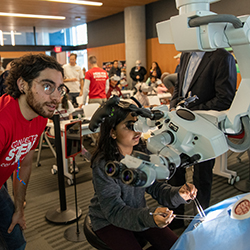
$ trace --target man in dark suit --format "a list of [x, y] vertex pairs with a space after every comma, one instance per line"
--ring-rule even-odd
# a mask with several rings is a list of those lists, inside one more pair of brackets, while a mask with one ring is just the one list
[[[202, 52], [182, 53], [179, 70], [174, 92], [170, 104], [171, 109], [176, 108], [176, 105], [184, 98], [195, 95], [199, 98], [194, 102], [189, 104], [187, 108], [191, 110], [214, 110], [221, 111], [229, 108], [235, 95], [236, 88], [237, 76], [234, 57], [224, 49], [217, 49], [216, 51], [210, 52]], [[198, 190], [197, 197], [204, 209], [208, 207], [210, 199], [212, 183], [212, 171], [215, 160], [213, 159], [194, 165], [193, 183]], [[177, 186], [185, 184], [185, 169], [179, 168], [170, 183]], [[178, 213], [184, 213], [184, 206], [179, 209]]]
[[182, 91], [184, 82], [186, 75], [186, 71], [191, 57], [193, 53], [184, 53], [181, 57], [181, 61], [177, 81], [173, 95], [170, 105], [171, 108], [175, 107], [182, 97], [187, 97], [191, 90], [191, 95], [197, 95], [199, 99], [194, 103], [192, 103], [187, 107], [192, 110], [215, 110], [219, 111], [228, 109], [230, 106], [235, 94], [236, 89], [237, 73], [236, 74], [235, 59], [230, 53], [223, 49], [217, 49], [216, 51], [210, 52], [197, 52], [200, 53], [204, 53], [203, 57], [196, 71], [184, 96], [182, 95]]

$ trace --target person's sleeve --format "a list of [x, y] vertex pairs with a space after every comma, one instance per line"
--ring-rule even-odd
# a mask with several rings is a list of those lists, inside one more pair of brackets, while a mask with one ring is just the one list
[[146, 97], [145, 100], [145, 104], [144, 102], [143, 106], [150, 106], [150, 104], [148, 96], [144, 96]]
[[91, 75], [89, 71], [87, 71], [85, 75], [85, 79], [90, 80], [91, 80]]
[[223, 56], [220, 60], [217, 68], [216, 77], [214, 81], [215, 95], [215, 97], [204, 103], [192, 107], [192, 110], [216, 110], [220, 111], [222, 110], [226, 110], [231, 107], [230, 106], [234, 98], [236, 90], [237, 79], [237, 75], [235, 63], [235, 60], [231, 54], [228, 54], [228, 56]]
[[64, 79], [68, 78], [67, 77], [67, 75], [66, 64], [61, 67], [63, 67], [64, 75]]
[[173, 108], [175, 108], [179, 101], [180, 101], [179, 98], [180, 100], [179, 93], [180, 84], [179, 77], [179, 72], [177, 75], [177, 79], [174, 90], [170, 103], [170, 109]]
[[83, 105], [85, 105], [87, 97], [89, 92], [90, 80], [85, 78], [85, 80], [83, 90]]
[[80, 74], [79, 75], [80, 79], [83, 79], [84, 77], [82, 69], [80, 69]]
[[107, 94], [109, 90], [109, 77], [106, 81], [105, 88], [105, 93]]
[[172, 209], [180, 205], [186, 203], [186, 201], [180, 196], [179, 191], [180, 187], [176, 187], [172, 186], [165, 182], [155, 181], [151, 186], [146, 189], [146, 192], [151, 195], [154, 199], [158, 201], [159, 204], [163, 206], [168, 207], [171, 209]]
[[133, 67], [130, 72], [130, 76], [135, 82], [136, 80], [136, 75], [134, 69], [134, 67]]
[[147, 70], [143, 67], [141, 67], [140, 74], [140, 80], [141, 82], [144, 81], [144, 78], [147, 72]]
[[102, 162], [97, 162], [96, 166], [93, 166], [93, 182], [94, 186], [100, 205], [102, 211], [105, 217], [112, 225], [132, 231], [140, 231], [146, 228], [153, 227], [157, 227], [153, 219], [153, 216], [149, 216], [150, 209], [146, 207], [144, 208], [134, 208], [126, 205], [122, 198], [121, 188], [115, 179], [107, 176], [104, 171], [104, 166], [105, 164], [103, 160]]
[[116, 73], [116, 71], [114, 67], [112, 67], [109, 72], [109, 76], [110, 76]]
[[146, 84], [149, 85], [151, 81], [150, 77], [148, 77], [146, 81]]

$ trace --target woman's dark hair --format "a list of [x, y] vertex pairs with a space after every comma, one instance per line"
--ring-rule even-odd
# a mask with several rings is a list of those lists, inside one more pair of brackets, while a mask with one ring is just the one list
[[[92, 164], [96, 158], [101, 154], [104, 158], [106, 161], [111, 160], [117, 160], [117, 161], [121, 160], [123, 156], [121, 154], [118, 146], [115, 139], [112, 138], [110, 134], [112, 128], [115, 129], [118, 124], [124, 120], [125, 120], [131, 111], [126, 109], [124, 109], [118, 106], [115, 106], [114, 109], [113, 115], [104, 119], [106, 120], [101, 124], [98, 143], [91, 160]], [[134, 147], [134, 149], [144, 152], [145, 152], [146, 145], [141, 142], [139, 144]]]
[[[156, 64], [156, 68], [155, 69], [151, 69], [151, 70], [156, 71], [157, 75], [157, 79], [158, 77], [160, 80], [161, 74], [161, 70], [157, 62], [155, 61], [151, 62]], [[153, 72], [150, 72], [150, 76], [151, 76]]]
[[32, 81], [39, 76], [41, 71], [45, 70], [47, 68], [54, 69], [62, 73], [62, 77], [64, 74], [62, 66], [57, 62], [55, 58], [51, 57], [44, 54], [28, 54], [12, 61], [11, 64], [11, 68], [5, 82], [6, 88], [6, 93], [16, 99], [17, 98], [22, 94], [19, 89], [17, 83], [17, 81], [20, 77], [28, 83], [30, 89], [32, 86]]
[[157, 62], [155, 61], [151, 62], [156, 64], [156, 69], [159, 69], [159, 66]]
[[68, 96], [69, 95], [65, 94], [62, 99], [61, 104], [62, 104], [62, 108], [68, 110], [69, 106], [68, 105]]

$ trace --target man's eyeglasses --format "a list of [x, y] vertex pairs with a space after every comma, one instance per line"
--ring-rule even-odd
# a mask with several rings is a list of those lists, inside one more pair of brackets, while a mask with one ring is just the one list
[[[48, 82], [44, 82], [42, 85], [42, 86], [44, 90], [45, 94], [50, 95], [55, 91], [56, 87], [55, 88], [54, 84]], [[57, 88], [57, 89], [59, 92], [61, 96], [63, 96], [67, 93], [67, 89], [65, 85], [62, 85]]]

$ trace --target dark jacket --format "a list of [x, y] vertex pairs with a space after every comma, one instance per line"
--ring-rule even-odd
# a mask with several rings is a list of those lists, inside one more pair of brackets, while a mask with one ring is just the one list
[[109, 72], [109, 77], [110, 77], [115, 74], [118, 76], [121, 76], [121, 69], [118, 67], [116, 68], [112, 66], [112, 67]]
[[[219, 111], [228, 109], [230, 106], [235, 95], [237, 79], [236, 67], [234, 57], [230, 53], [223, 49], [217, 49], [216, 51], [210, 52], [206, 52], [203, 57], [200, 64], [197, 69], [188, 89], [186, 97], [191, 90], [191, 95], [197, 95], [199, 99], [194, 102], [189, 104], [188, 108], [192, 110], [215, 110]], [[176, 106], [182, 97], [182, 88], [184, 81], [186, 70], [191, 54], [192, 53], [182, 53], [179, 70], [174, 92], [170, 104], [171, 108]]]
[[[147, 73], [147, 70], [142, 66], [140, 66], [140, 68], [137, 72], [136, 70], [136, 66], [132, 68], [130, 72], [130, 77], [134, 80], [132, 81], [137, 81], [135, 82], [140, 81], [141, 83], [144, 79], [144, 77]], [[136, 77], [138, 74], [140, 77], [138, 80]]]
[[89, 208], [89, 213], [94, 232], [95, 231], [111, 224], [124, 229], [132, 231], [143, 231], [152, 227], [157, 227], [152, 216], [149, 213], [154, 211], [157, 208], [151, 208], [147, 207], [145, 197], [145, 191], [149, 194], [163, 206], [171, 208], [176, 207], [187, 202], [180, 196], [179, 191], [180, 187], [174, 187], [164, 182], [155, 181], [152, 185], [146, 188], [130, 186], [125, 184], [119, 179], [114, 179], [106, 175], [104, 170], [106, 162], [103, 158], [98, 157], [92, 166], [93, 175], [92, 179], [95, 191], [94, 197], [91, 200]]

